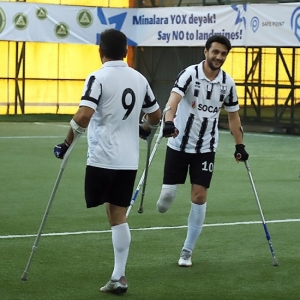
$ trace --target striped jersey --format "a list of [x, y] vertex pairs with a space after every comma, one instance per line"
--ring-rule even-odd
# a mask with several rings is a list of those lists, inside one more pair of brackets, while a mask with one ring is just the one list
[[95, 110], [89, 124], [87, 133], [88, 143], [87, 165], [109, 169], [115, 169], [134, 170], [138, 169], [139, 155], [139, 124], [141, 110], [145, 113], [151, 113], [157, 110], [159, 106], [155, 99], [154, 95], [145, 77], [141, 74], [128, 66], [126, 62], [120, 60], [105, 62], [100, 69], [90, 74], [86, 79], [81, 99], [79, 106], [86, 106]]
[[203, 62], [196, 65], [192, 65], [180, 72], [171, 91], [179, 94], [183, 97], [179, 103], [174, 121], [175, 126], [179, 131], [179, 135], [175, 138], [168, 138], [168, 146], [175, 150], [190, 153], [200, 153], [215, 152], [218, 144], [218, 124], [220, 111], [223, 105], [227, 112], [234, 112], [239, 110], [236, 88], [234, 80], [225, 72], [221, 68], [217, 77], [212, 81], [207, 78], [203, 71]]

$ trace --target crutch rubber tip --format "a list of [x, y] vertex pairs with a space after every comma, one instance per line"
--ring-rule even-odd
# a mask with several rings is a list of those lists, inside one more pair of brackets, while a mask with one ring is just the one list
[[139, 212], [140, 214], [143, 213], [143, 208], [141, 206], [138, 210], [138, 214]]
[[277, 260], [278, 259], [273, 259], [273, 266], [279, 266], [279, 264]]
[[27, 281], [28, 279], [27, 274], [24, 273], [21, 278], [22, 281]]

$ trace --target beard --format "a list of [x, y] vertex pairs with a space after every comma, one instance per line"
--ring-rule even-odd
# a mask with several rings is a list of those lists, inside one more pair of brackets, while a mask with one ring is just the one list
[[220, 64], [220, 66], [219, 67], [215, 67], [212, 60], [210, 59], [206, 59], [206, 61], [211, 70], [216, 71], [220, 69], [223, 64], [223, 62], [219, 62]]

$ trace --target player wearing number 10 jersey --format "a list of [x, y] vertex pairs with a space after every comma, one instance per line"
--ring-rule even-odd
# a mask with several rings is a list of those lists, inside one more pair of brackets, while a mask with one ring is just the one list
[[88, 126], [88, 150], [85, 180], [85, 196], [87, 208], [95, 207], [106, 203], [106, 209], [112, 232], [112, 240], [114, 252], [114, 267], [111, 278], [100, 290], [102, 292], [125, 293], [127, 289], [127, 282], [125, 276], [125, 271], [129, 250], [131, 238], [130, 232], [126, 217], [126, 210], [130, 203], [139, 162], [139, 140], [140, 128], [139, 124], [141, 111], [145, 112], [143, 127], [143, 133], [148, 134], [152, 126], [159, 124], [161, 116], [160, 108], [147, 81], [143, 75], [128, 66], [123, 60], [127, 54], [127, 38], [123, 33], [114, 29], [108, 29], [101, 33], [99, 52], [103, 67], [87, 76], [78, 110], [71, 121], [71, 127], [64, 143], [55, 146], [54, 153], [58, 158], [62, 158], [74, 138], [73, 130], [82, 132]]
[[163, 183], [161, 193], [157, 203], [158, 212], [164, 213], [169, 209], [176, 196], [178, 184], [184, 184], [189, 171], [191, 187], [191, 205], [188, 217], [188, 226], [186, 238], [183, 244], [178, 262], [179, 266], [188, 267], [192, 265], [191, 257], [197, 240], [201, 232], [205, 218], [207, 190], [210, 186], [214, 168], [215, 154], [218, 143], [218, 125], [220, 110], [223, 105], [228, 114], [229, 126], [235, 141], [235, 149], [234, 156], [237, 161], [244, 161], [248, 159], [248, 155], [243, 144], [243, 135], [240, 118], [238, 113], [239, 107], [235, 84], [232, 78], [221, 69], [231, 48], [231, 42], [224, 36], [212, 36], [206, 42], [204, 52], [205, 58], [203, 62], [188, 67], [179, 74], [176, 80], [167, 103], [170, 108], [165, 115], [165, 125], [163, 131], [164, 137], [169, 137], [165, 161]]

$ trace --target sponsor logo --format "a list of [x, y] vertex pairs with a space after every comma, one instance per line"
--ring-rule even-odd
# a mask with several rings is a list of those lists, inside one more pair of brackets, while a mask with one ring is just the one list
[[227, 86], [223, 85], [221, 85], [220, 90], [221, 95], [225, 95], [227, 90]]
[[57, 24], [56, 25], [54, 29], [55, 33], [55, 34], [57, 37], [62, 39], [67, 37], [69, 34], [69, 28], [67, 24], [62, 22], [61, 22]]
[[200, 104], [198, 104], [198, 109], [199, 111], [203, 111], [205, 112], [207, 111], [211, 113], [216, 113], [220, 111], [221, 109], [221, 107], [217, 107]]
[[93, 22], [93, 17], [92, 13], [88, 10], [82, 10], [80, 11], [79, 11], [76, 18], [79, 25], [84, 28], [87, 28], [91, 26]]
[[252, 30], [254, 33], [258, 30], [260, 23], [258, 17], [256, 17], [256, 16], [252, 18], [250, 23]]
[[292, 29], [295, 36], [298, 40], [300, 42], [300, 10], [300, 6], [293, 11], [291, 18], [291, 29]]
[[29, 23], [29, 21], [27, 15], [26, 15], [22, 13], [17, 13], [13, 18], [13, 22], [16, 29], [18, 30], [22, 30], [26, 29]]
[[0, 7], [0, 33], [4, 30], [6, 23], [6, 17], [4, 12]]
[[39, 20], [43, 20], [47, 19], [47, 10], [44, 8], [41, 7], [36, 10], [36, 15]]

